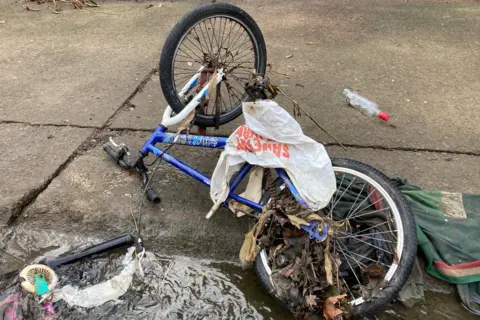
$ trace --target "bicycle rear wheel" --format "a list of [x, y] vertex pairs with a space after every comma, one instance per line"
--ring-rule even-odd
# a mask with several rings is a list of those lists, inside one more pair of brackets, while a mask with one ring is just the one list
[[[190, 12], [178, 22], [170, 33], [163, 48], [160, 60], [160, 84], [166, 100], [175, 113], [179, 113], [189, 101], [193, 95], [199, 92], [208, 82], [216, 70], [223, 68], [224, 78], [209, 95], [211, 99], [205, 99], [197, 109], [196, 124], [203, 126], [217, 126], [231, 121], [242, 113], [242, 101], [249, 99], [244, 89], [245, 85], [250, 79], [253, 71], [260, 74], [265, 73], [267, 59], [264, 38], [256, 22], [243, 10], [233, 5], [224, 3], [216, 3], [204, 5]], [[181, 97], [179, 93], [187, 83], [203, 67], [198, 80], [185, 96]]]
[[[336, 285], [346, 293], [355, 315], [359, 316], [373, 313], [393, 299], [406, 282], [414, 262], [417, 247], [415, 225], [413, 216], [403, 196], [389, 181], [387, 177], [377, 170], [358, 161], [343, 159], [331, 159], [337, 179], [337, 190], [330, 203], [323, 211], [326, 220], [338, 225], [348, 223], [348, 228], [338, 228], [328, 236], [331, 245], [329, 249], [339, 272], [339, 281]], [[255, 261], [255, 268], [262, 283], [269, 293], [279, 298], [284, 303], [292, 307], [291, 301], [287, 301], [278, 295], [272, 284], [272, 274], [281, 269], [273, 263], [271, 248], [275, 248], [274, 244], [260, 252]], [[316, 246], [321, 245], [310, 239], [310, 245]], [[324, 266], [319, 264], [320, 269]]]

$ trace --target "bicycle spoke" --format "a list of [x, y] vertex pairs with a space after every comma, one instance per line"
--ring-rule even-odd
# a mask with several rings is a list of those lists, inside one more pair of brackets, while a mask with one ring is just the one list
[[184, 38], [186, 39], [184, 40], [188, 40], [192, 45], [193, 46], [201, 52], [202, 52], [203, 55], [205, 53], [202, 48], [198, 47], [197, 44], [195, 44], [188, 36]]
[[174, 82], [179, 83], [185, 82], [190, 79], [191, 79], [193, 75], [192, 73], [187, 73], [189, 74], [178, 75], [174, 76]]
[[[344, 251], [343, 250], [343, 249], [339, 249], [340, 251], [341, 252], [353, 259], [357, 265], [361, 268], [365, 268], [367, 266], [357, 260], [351, 255]], [[343, 246], [345, 250], [349, 251], [348, 249], [343, 243], [339, 242], [340, 245], [344, 245]], [[336, 239], [335, 241], [337, 241]]]
[[[237, 25], [233, 23], [232, 20], [227, 19], [229, 23], [229, 31], [226, 37], [226, 42], [228, 42], [229, 43], [231, 31], [232, 31], [232, 26], [233, 26]], [[226, 45], [229, 46], [229, 44]]]
[[232, 73], [233, 74], [229, 74], [229, 76], [230, 76], [237, 80], [237, 83], [238, 81], [241, 85], [240, 81], [243, 81], [248, 82], [249, 79], [247, 78], [237, 76]]
[[183, 74], [175, 74], [175, 76], [179, 76], [179, 78], [174, 79], [177, 80], [189, 79], [193, 77], [194, 73], [185, 73]]
[[[331, 199], [331, 203], [334, 203], [335, 203], [337, 199], [336, 195], [337, 197], [338, 189], [339, 189], [337, 186], [337, 190], [334, 193]], [[333, 210], [334, 206], [333, 205], [330, 207], [330, 211], [327, 217], [331, 218], [333, 214]], [[344, 180], [345, 176], [345, 174], [343, 174], [342, 177], [342, 179], [339, 185], [340, 186], [341, 186]], [[332, 201], [333, 198], [333, 202]]]
[[393, 253], [389, 251], [374, 245], [366, 241], [364, 241], [358, 238], [357, 238], [354, 240], [359, 241], [368, 245], [382, 251], [390, 254], [393, 255]]
[[377, 224], [366, 229], [361, 230], [355, 233], [352, 234], [354, 235], [361, 233], [359, 232], [364, 232], [372, 229], [385, 224], [389, 222], [388, 221], [384, 221], [384, 222]]
[[[197, 40], [199, 43], [202, 49], [202, 53], [203, 52], [203, 48], [202, 41], [200, 41], [200, 38], [198, 34], [196, 29], [197, 27], [196, 25], [192, 30], [194, 33], [195, 31], [196, 38], [199, 40]], [[204, 37], [203, 32], [202, 34], [203, 40], [205, 43], [205, 48], [207, 52], [211, 54], [212, 53], [208, 50], [208, 46]], [[199, 27], [201, 32], [202, 32], [201, 28]]]
[[366, 207], [359, 211], [357, 212], [359, 213], [363, 212], [369, 208], [373, 206], [379, 202], [385, 199], [383, 197], [379, 199], [372, 203]]
[[174, 72], [174, 76], [179, 75], [187, 75], [185, 74], [191, 75], [192, 78], [197, 72], [198, 74], [198, 71], [190, 70], [190, 71]]
[[[211, 42], [210, 36], [208, 32], [208, 29], [206, 25], [205, 21], [202, 21], [202, 24], [199, 24], [200, 29], [203, 24], [204, 30], [205, 28], [205, 32], [207, 35], [208, 42], [207, 45], [208, 43], [210, 44], [210, 48], [209, 52], [213, 57], [213, 51], [214, 53], [213, 49], [212, 40]], [[202, 33], [203, 35], [203, 31], [202, 29]]]
[[[360, 207], [376, 190], [374, 188], [374, 191], [373, 189], [371, 193], [370, 191], [370, 194], [360, 203], [358, 207]], [[354, 215], [356, 211], [355, 210], [352, 214], [352, 216]]]
[[357, 253], [353, 251], [349, 250], [348, 252], [355, 255], [367, 260], [368, 260], [372, 262], [380, 264], [388, 268], [390, 268], [390, 266], [385, 264], [386, 263], [382, 263], [384, 262], [374, 260], [368, 257]]
[[[186, 55], [184, 56], [180, 56], [188, 59], [189, 58], [196, 62], [197, 62], [201, 64], [202, 64], [201, 61], [200, 61], [195, 58], [191, 56], [187, 53], [182, 50], [183, 49], [178, 48], [178, 50], [184, 54]], [[178, 57], [178, 54], [177, 55]]]
[[[226, 25], [227, 19], [225, 18], [223, 18], [224, 20], [223, 32], [222, 33], [220, 47], [220, 51], [223, 47], [223, 45], [225, 40], [224, 35], [225, 35]], [[223, 56], [221, 57], [223, 58]], [[223, 61], [223, 59], [221, 60]]]
[[190, 50], [191, 53], [196, 56], [199, 60], [194, 60], [197, 62], [202, 60], [203, 58], [204, 57], [200, 57], [196, 52], [186, 45], [186, 43], [182, 43], [182, 47], [183, 46], [189, 50]]
[[359, 198], [362, 193], [362, 192], [366, 185], [366, 184], [365, 182], [361, 190], [358, 194], [356, 198], [354, 203], [347, 214], [346, 217], [347, 219], [350, 215], [351, 211], [357, 202]]
[[228, 87], [225, 83], [225, 86], [227, 90], [228, 98], [229, 96], [230, 107], [233, 107], [234, 106], [233, 102], [232, 104], [231, 95], [228, 89]]
[[345, 189], [340, 197], [334, 205], [333, 207], [335, 207], [338, 203], [343, 197], [343, 196], [353, 183], [355, 181], [356, 177], [354, 177], [346, 189]]
[[[242, 27], [241, 30], [242, 31], [238, 36], [235, 41], [236, 42], [232, 42], [231, 47], [234, 47], [237, 43], [238, 41], [242, 36], [245, 32], [245, 31]], [[233, 50], [231, 49], [228, 50], [233, 54]]]
[[177, 53], [177, 55], [175, 56], [180, 57], [187, 59], [190, 59], [188, 60], [193, 61], [199, 63], [200, 65], [204, 65], [201, 62], [195, 59], [190, 56], [185, 56]]
[[238, 68], [234, 70], [234, 73], [239, 75], [249, 77], [253, 74], [252, 70], [254, 69], [253, 63], [252, 62], [252, 66], [245, 68], [238, 69]]
[[175, 69], [181, 70], [184, 71], [188, 71], [192, 73], [193, 74], [197, 73], [198, 71], [192, 68], [193, 69], [189, 69], [181, 67], [176, 67]]
[[336, 237], [339, 239], [359, 238], [365, 239], [363, 238], [365, 238], [374, 240], [379, 241], [391, 243], [395, 243], [395, 242], [388, 240], [384, 239], [380, 239], [373, 237], [369, 237], [367, 236], [371, 234], [361, 235], [350, 235], [346, 233], [339, 231], [337, 232], [344, 234], [344, 236]]
[[[239, 87], [242, 87], [243, 88], [245, 84], [245, 83], [242, 84], [240, 80], [242, 80], [238, 78], [232, 74], [229, 75], [241, 86]], [[242, 96], [243, 94], [239, 92]]]
[[[348, 285], [344, 279], [343, 277], [340, 277], [342, 281], [347, 289], [347, 290], [350, 294], [353, 300], [355, 297], [351, 291]], [[337, 279], [338, 277], [338, 271], [340, 266], [337, 263], [336, 259], [332, 259], [335, 264], [337, 272]], [[334, 250], [334, 256], [336, 256], [336, 244], [334, 240], [334, 246], [333, 244]]]
[[253, 45], [249, 46], [251, 47], [247, 47], [240, 51], [238, 51], [238, 54], [233, 58], [237, 58], [237, 60], [243, 59], [250, 55], [254, 56], [253, 47]]
[[207, 20], [209, 21], [212, 29], [212, 39], [215, 39], [213, 40], [212, 40], [212, 44], [214, 41], [217, 47], [217, 53], [215, 54], [215, 58], [218, 59], [219, 49], [219, 47], [217, 39], [215, 35], [215, 27], [213, 23], [212, 25], [212, 19]]
[[238, 32], [242, 31], [242, 27], [237, 24], [235, 24], [235, 26], [233, 28], [234, 30], [236, 25], [238, 28], [236, 32], [235, 30], [234, 36], [233, 34], [232, 38], [229, 38], [230, 40], [228, 44], [228, 48], [230, 48], [230, 47], [233, 43], [233, 39], [237, 38]]
[[241, 98], [243, 94], [236, 88], [232, 86], [232, 90], [236, 91], [240, 96], [237, 96], [235, 93], [235, 95], [238, 99], [239, 100], [241, 101], [242, 100]]
[[229, 90], [229, 92], [232, 92], [233, 95], [240, 101], [241, 101], [241, 99], [238, 95], [237, 97], [237, 94], [234, 92], [239, 90], [237, 90], [233, 87], [234, 86], [229, 85], [229, 89], [231, 89], [232, 91]]
[[369, 212], [367, 212], [361, 215], [356, 215], [349, 217], [351, 218], [349, 218], [345, 220], [350, 220], [354, 218], [359, 218], [359, 217], [375, 213], [382, 212], [386, 210], [387, 210], [391, 209], [389, 207], [387, 208], [382, 209]]
[[360, 286], [361, 286], [361, 283], [358, 278], [354, 270], [353, 269], [353, 268], [348, 260], [348, 259], [344, 253], [342, 252], [341, 252], [345, 258], [345, 259], [351, 270], [357, 281]]
[[[372, 233], [368, 233], [368, 235], [386, 234], [390, 233], [391, 234], [392, 234], [398, 230], [392, 230], [390, 231], [385, 231]], [[361, 235], [359, 234], [352, 234], [355, 235]]]
[[[238, 46], [233, 49], [231, 49], [232, 52], [236, 52], [234, 51], [237, 50], [236, 55], [235, 53], [234, 58], [240, 55], [240, 53], [245, 51], [244, 47], [243, 49], [242, 47], [251, 40], [248, 36], [238, 45]], [[241, 48], [243, 50], [239, 51], [237, 51]]]

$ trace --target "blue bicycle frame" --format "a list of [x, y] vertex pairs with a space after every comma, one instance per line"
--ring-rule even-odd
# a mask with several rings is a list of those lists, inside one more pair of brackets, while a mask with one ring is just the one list
[[[141, 152], [145, 155], [152, 153], [156, 156], [161, 158], [165, 161], [207, 186], [211, 186], [211, 178], [172, 156], [160, 148], [156, 147], [156, 143], [169, 144], [177, 144], [197, 147], [221, 149], [226, 146], [227, 137], [221, 137], [185, 134], [179, 134], [167, 132], [167, 128], [160, 124], [157, 128], [141, 148]], [[234, 177], [230, 183], [230, 191], [228, 198], [232, 199], [238, 202], [256, 210], [258, 212], [262, 211], [263, 205], [244, 198], [233, 192], [237, 187], [248, 174], [252, 167], [251, 164], [245, 163], [239, 171]], [[295, 198], [297, 202], [306, 208], [307, 206], [305, 202], [301, 197], [285, 171], [282, 169], [276, 169], [278, 175]]]

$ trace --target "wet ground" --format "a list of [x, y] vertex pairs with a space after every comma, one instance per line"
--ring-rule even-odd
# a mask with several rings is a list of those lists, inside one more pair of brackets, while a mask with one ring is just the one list
[[[274, 320], [293, 319], [292, 315], [265, 292], [252, 269], [244, 270], [235, 263], [197, 259], [179, 256], [163, 256], [161, 247], [151, 245], [142, 265], [146, 276], [135, 275], [128, 291], [117, 300], [108, 302], [100, 306], [89, 308], [84, 308], [70, 305], [61, 300], [53, 304], [58, 319], [223, 319], [270, 319]], [[96, 239], [76, 238], [66, 235], [18, 229], [0, 239], [0, 243], [7, 244], [8, 255], [2, 250], [2, 263], [0, 267], [0, 274], [21, 267], [26, 263], [38, 262], [44, 258], [59, 255], [68, 250], [78, 250], [99, 241]], [[425, 304], [421, 304], [412, 309], [407, 309], [398, 304], [392, 304], [377, 316], [377, 319], [476, 319], [464, 309], [450, 286], [439, 283], [436, 287], [430, 282], [427, 287]], [[82, 289], [107, 280], [120, 273], [126, 249], [119, 248], [112, 252], [92, 257], [58, 269], [57, 274], [60, 278], [58, 288], [69, 285]], [[0, 294], [4, 296], [14, 291], [10, 290]], [[0, 283], [0, 287], [6, 283]]]

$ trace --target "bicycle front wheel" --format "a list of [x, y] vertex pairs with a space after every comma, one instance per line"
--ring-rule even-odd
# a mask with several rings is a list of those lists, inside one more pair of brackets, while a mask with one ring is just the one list
[[[224, 78], [209, 95], [211, 99], [205, 99], [197, 109], [196, 124], [203, 126], [217, 126], [231, 121], [242, 113], [242, 101], [249, 99], [245, 91], [245, 84], [251, 79], [253, 71], [260, 74], [265, 73], [267, 59], [264, 38], [258, 26], [251, 16], [241, 9], [233, 5], [225, 3], [216, 3], [204, 5], [190, 12], [178, 22], [170, 33], [163, 48], [160, 60], [160, 84], [166, 100], [175, 113], [179, 113], [194, 95], [207, 85], [216, 70], [223, 69]], [[194, 86], [183, 96], [178, 95], [192, 77], [199, 73], [200, 75]]]

